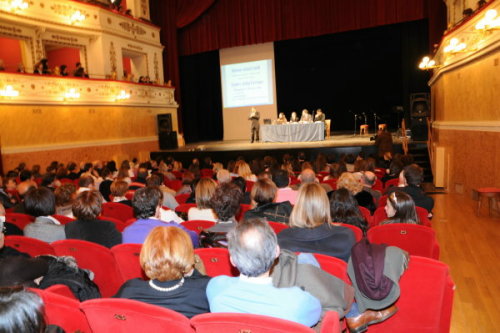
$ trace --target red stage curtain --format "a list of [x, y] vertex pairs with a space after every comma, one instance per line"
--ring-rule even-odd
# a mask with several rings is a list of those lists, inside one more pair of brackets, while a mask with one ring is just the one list
[[211, 6], [214, 4], [215, 0], [191, 0], [189, 1], [186, 0], [178, 2], [177, 13], [177, 19], [176, 26], [179, 28], [183, 28], [190, 24], [194, 21], [201, 15]]
[[181, 56], [218, 49], [281, 40], [298, 38], [366, 28], [415, 20], [425, 18], [425, 0], [324, 0], [218, 0], [204, 15], [181, 31], [179, 36]]

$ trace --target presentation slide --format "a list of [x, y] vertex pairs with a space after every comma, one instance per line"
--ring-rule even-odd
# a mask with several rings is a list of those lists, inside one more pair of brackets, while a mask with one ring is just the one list
[[223, 65], [221, 71], [222, 82], [223, 108], [228, 108], [274, 104], [273, 81], [273, 69], [272, 58], [263, 60], [240, 63]]

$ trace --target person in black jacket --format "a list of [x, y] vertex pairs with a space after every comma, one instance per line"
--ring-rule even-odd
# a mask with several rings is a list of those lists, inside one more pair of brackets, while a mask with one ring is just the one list
[[77, 220], [69, 223], [65, 226], [66, 239], [78, 239], [93, 242], [110, 248], [122, 242], [122, 234], [118, 231], [113, 223], [108, 221], [98, 220], [97, 217], [101, 211], [103, 199], [99, 192], [94, 190], [81, 192], [73, 203], [73, 213]]
[[277, 187], [270, 179], [259, 179], [253, 186], [251, 192], [252, 203], [254, 204], [254, 208], [246, 212], [244, 216], [245, 219], [260, 218], [264, 218], [268, 221], [288, 223], [290, 215], [292, 211], [292, 206], [289, 201], [279, 202], [280, 203], [274, 202], [277, 192]]

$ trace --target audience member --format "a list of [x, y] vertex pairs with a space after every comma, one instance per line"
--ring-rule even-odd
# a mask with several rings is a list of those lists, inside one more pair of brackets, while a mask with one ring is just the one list
[[161, 190], [163, 195], [163, 199], [162, 206], [168, 207], [170, 210], [174, 211], [179, 204], [174, 196], [176, 192], [172, 190], [163, 184], [162, 174], [156, 173], [150, 176], [146, 181], [146, 186], [150, 187], [151, 186], [157, 186]]
[[251, 197], [250, 192], [248, 192], [246, 191], [247, 185], [247, 181], [242, 177], [236, 177], [232, 179], [232, 183], [238, 186], [243, 194], [243, 196], [240, 202], [242, 204], [246, 204], [250, 205], [252, 200]]
[[138, 243], [142, 244], [150, 231], [157, 226], [174, 226], [182, 229], [190, 235], [194, 248], [198, 247], [198, 236], [195, 232], [187, 230], [184, 227], [173, 221], [167, 222], [160, 220], [161, 214], [161, 204], [163, 200], [163, 196], [161, 190], [157, 187], [151, 187], [138, 188], [135, 193], [132, 202], [133, 209], [137, 220], [123, 231], [123, 243]]
[[56, 202], [56, 214], [65, 216], [73, 218], [72, 205], [74, 200], [76, 196], [76, 192], [77, 190], [75, 185], [71, 183], [66, 183], [55, 189], [54, 193]]
[[31, 172], [32, 171], [26, 170], [22, 170], [19, 174], [19, 178], [20, 182], [17, 186], [17, 192], [21, 195], [25, 194], [31, 187], [37, 187], [37, 185]]
[[251, 170], [249, 165], [243, 160], [239, 160], [238, 162], [237, 160], [236, 167], [235, 165], [237, 175], [243, 178], [248, 181], [253, 181], [253, 182], [257, 181], [257, 178], [255, 174], [253, 174]]
[[24, 202], [26, 213], [35, 217], [35, 221], [25, 226], [24, 231], [24, 235], [30, 237], [38, 239], [50, 243], [54, 241], [61, 240], [66, 238], [63, 225], [57, 220], [51, 216], [55, 213], [55, 196], [52, 191], [44, 187], [30, 190], [25, 196]]
[[297, 252], [316, 253], [320, 253], [339, 258], [347, 262], [350, 255], [351, 248], [355, 242], [355, 237], [353, 232], [349, 228], [331, 225], [330, 206], [329, 201], [325, 192], [319, 184], [310, 183], [302, 186], [299, 190], [298, 200], [292, 211], [289, 221], [290, 228], [282, 231], [278, 234], [278, 241], [281, 248]]
[[102, 197], [97, 190], [81, 192], [74, 201], [72, 208], [76, 220], [65, 225], [64, 229], [67, 239], [78, 239], [96, 243], [109, 248], [121, 243], [122, 239], [122, 235], [116, 228], [114, 223], [98, 219], [97, 217], [100, 215], [102, 207]]
[[292, 206], [289, 201], [279, 202], [274, 202], [276, 197], [277, 189], [276, 185], [269, 179], [261, 179], [254, 183], [251, 193], [252, 202], [254, 208], [246, 212], [244, 216], [245, 219], [260, 218], [264, 218], [269, 221], [284, 223], [288, 223], [290, 215], [292, 211]]
[[273, 170], [273, 181], [278, 188], [277, 190], [275, 202], [282, 202], [289, 201], [293, 205], [295, 205], [298, 196], [298, 192], [289, 187], [289, 183], [290, 179], [289, 174], [286, 170]]
[[212, 197], [216, 190], [217, 184], [213, 179], [209, 178], [201, 178], [198, 182], [195, 188], [195, 193], [196, 207], [189, 208], [188, 215], [188, 220], [205, 220], [217, 222], [217, 217], [213, 210], [210, 206], [210, 201]]
[[225, 169], [222, 169], [217, 172], [216, 177], [219, 184], [230, 182], [232, 178], [230, 173], [229, 171]]
[[395, 191], [388, 195], [386, 204], [385, 209], [388, 218], [379, 224], [405, 223], [410, 224], [420, 224], [418, 216], [416, 212], [415, 204], [412, 198], [408, 194], [399, 191]]
[[373, 199], [377, 204], [381, 196], [381, 192], [372, 188], [375, 184], [377, 180], [377, 176], [371, 171], [362, 171], [361, 174], [361, 182], [363, 186], [363, 190], [371, 194]]
[[0, 332], [9, 333], [13, 333], [17, 332], [28, 333], [61, 332], [63, 330], [53, 330], [49, 330], [45, 320], [44, 311], [44, 305], [43, 301], [38, 295], [19, 286], [7, 288], [0, 288]]
[[330, 171], [329, 175], [326, 176], [322, 179], [325, 180], [330, 180], [332, 179], [337, 180], [340, 176], [343, 173], [348, 171], [344, 162], [337, 162], [339, 163], [334, 163], [330, 164]]
[[77, 194], [87, 191], [94, 190], [95, 188], [94, 178], [92, 176], [88, 175], [82, 175], [80, 178], [78, 183], [79, 187], [77, 191]]
[[182, 187], [177, 191], [176, 195], [185, 194], [191, 194], [193, 191], [193, 185], [195, 178], [193, 173], [188, 171], [187, 171], [183, 173], [182, 178]]
[[364, 190], [364, 186], [356, 176], [354, 173], [344, 172], [337, 181], [337, 189], [346, 188], [354, 196], [357, 201], [359, 205], [369, 209], [372, 215], [376, 208], [373, 197], [369, 192]]
[[112, 202], [121, 203], [129, 206], [132, 207], [132, 202], [128, 199], [125, 196], [129, 188], [128, 183], [122, 180], [117, 180], [113, 182], [112, 183], [110, 187], [111, 196], [113, 197]]
[[280, 248], [277, 243], [276, 235], [266, 222], [255, 220], [251, 221], [243, 221], [228, 233], [230, 259], [240, 272], [240, 277], [217, 276], [211, 279], [207, 287], [207, 295], [211, 312], [231, 312], [257, 314], [275, 317], [296, 322], [308, 326], [314, 326], [318, 321], [321, 314], [321, 305], [318, 299], [298, 287], [282, 288], [273, 287], [270, 271], [280, 252]]
[[149, 281], [138, 278], [127, 281], [120, 289], [115, 297], [132, 299], [174, 310], [190, 318], [198, 314], [210, 312], [206, 294], [206, 288], [210, 278], [201, 274], [194, 268], [195, 262], [193, 247], [188, 234], [179, 228], [171, 227], [155, 227], [146, 238], [141, 249], [140, 258], [140, 263]]
[[363, 231], [367, 229], [367, 223], [363, 217], [359, 209], [357, 201], [347, 189], [342, 188], [333, 192], [330, 201], [330, 211], [333, 224], [334, 223], [341, 223], [353, 225], [360, 228]]

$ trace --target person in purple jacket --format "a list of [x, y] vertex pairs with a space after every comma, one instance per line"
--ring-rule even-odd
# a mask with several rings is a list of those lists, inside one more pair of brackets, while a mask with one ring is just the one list
[[182, 229], [188, 233], [193, 243], [193, 247], [197, 248], [199, 245], [198, 235], [193, 231], [188, 230], [182, 226], [175, 222], [171, 221], [168, 222], [160, 220], [160, 211], [163, 200], [163, 195], [160, 189], [154, 186], [137, 189], [135, 193], [132, 202], [133, 209], [137, 220], [123, 231], [123, 243], [137, 243], [142, 244], [151, 230], [158, 226], [174, 226]]

